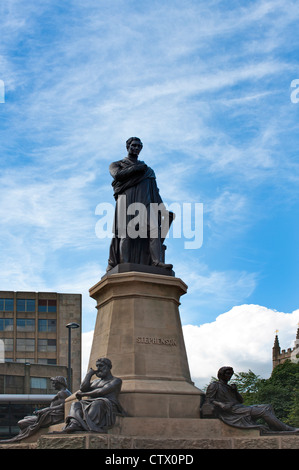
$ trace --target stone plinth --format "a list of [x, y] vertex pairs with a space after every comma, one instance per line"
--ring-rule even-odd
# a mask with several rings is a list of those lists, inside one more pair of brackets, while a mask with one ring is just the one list
[[299, 449], [299, 436], [280, 435], [260, 436], [259, 430], [249, 429], [239, 429], [229, 426], [217, 419], [209, 419], [143, 418], [118, 417], [115, 425], [107, 434], [89, 433], [76, 433], [69, 435], [49, 434], [41, 436], [38, 441], [36, 447], [38, 449], [98, 449], [113, 450], [132, 449], [137, 450], [152, 449], [186, 449], [191, 451], [197, 449]]
[[138, 417], [199, 418], [199, 411], [202, 392], [192, 384], [179, 314], [180, 297], [186, 293], [187, 287], [183, 280], [170, 276], [138, 272], [126, 272], [104, 276], [90, 291], [90, 296], [96, 300], [98, 311], [90, 357], [89, 366], [95, 368], [96, 359], [107, 356], [112, 362], [113, 367], [112, 374], [123, 379], [123, 383], [120, 401], [129, 416]]

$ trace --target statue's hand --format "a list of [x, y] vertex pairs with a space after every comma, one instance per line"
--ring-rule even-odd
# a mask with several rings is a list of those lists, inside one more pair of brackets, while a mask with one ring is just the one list
[[78, 393], [77, 391], [75, 395], [76, 397], [79, 401], [82, 399], [82, 398], [84, 394], [80, 391], [78, 391]]
[[228, 403], [224, 403], [217, 401], [212, 402], [217, 406], [223, 410], [228, 411], [231, 407], [232, 406]]

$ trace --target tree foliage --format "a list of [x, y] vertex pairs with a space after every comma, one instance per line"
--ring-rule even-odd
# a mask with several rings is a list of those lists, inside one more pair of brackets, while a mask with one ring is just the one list
[[287, 424], [297, 427], [299, 426], [299, 363], [295, 363], [288, 360], [285, 362], [275, 367], [269, 379], [262, 379], [251, 371], [236, 373], [232, 382], [236, 384], [240, 393], [244, 399], [244, 404], [250, 405], [255, 404], [271, 404], [275, 411], [276, 416], [281, 420]]

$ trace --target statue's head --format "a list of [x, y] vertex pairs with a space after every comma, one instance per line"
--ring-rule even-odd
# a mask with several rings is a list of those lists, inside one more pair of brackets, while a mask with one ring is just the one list
[[102, 378], [108, 375], [110, 375], [110, 373], [112, 366], [110, 359], [106, 358], [101, 358], [96, 361], [96, 366], [97, 370], [96, 374], [98, 377], [102, 377]]
[[112, 363], [110, 359], [106, 358], [100, 358], [96, 361], [96, 365], [97, 367], [101, 365], [104, 365], [110, 368], [109, 369], [113, 368], [112, 367]]
[[63, 387], [67, 388], [67, 382], [65, 378], [66, 377], [61, 376], [57, 376], [55, 377], [51, 377], [51, 380], [53, 383], [55, 387], [55, 384], [58, 384], [63, 386]]
[[136, 154], [138, 155], [142, 149], [143, 147], [143, 145], [140, 138], [136, 137], [130, 137], [126, 142], [126, 147], [128, 152], [131, 153]]
[[217, 376], [219, 380], [230, 380], [230, 379], [234, 373], [234, 371], [232, 367], [228, 366], [222, 366], [218, 371]]

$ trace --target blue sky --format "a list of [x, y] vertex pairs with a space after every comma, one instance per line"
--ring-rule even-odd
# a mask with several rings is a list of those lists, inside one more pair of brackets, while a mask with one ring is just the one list
[[162, 198], [167, 203], [203, 203], [203, 246], [195, 250], [185, 250], [183, 240], [169, 239], [166, 261], [173, 263], [175, 272], [189, 287], [180, 309], [192, 376], [197, 384], [205, 383], [226, 360], [238, 370], [251, 370], [266, 377], [271, 371], [271, 350], [277, 328], [283, 349], [292, 346], [299, 318], [298, 195], [298, 150], [299, 104], [291, 101], [291, 82], [298, 77], [298, 32], [299, 6], [297, 1], [225, 1], [126, 0], [26, 1], [13, 0], [1, 3], [0, 78], [4, 84], [5, 100], [0, 105], [1, 184], [0, 289], [77, 292], [83, 294], [83, 351], [86, 359], [95, 321], [94, 301], [88, 297], [88, 290], [105, 272], [110, 240], [96, 238], [95, 227], [99, 217], [95, 212], [99, 203], [114, 203], [108, 165], [126, 155], [125, 142], [128, 137], [138, 135], [144, 143], [141, 159], [154, 169]]

